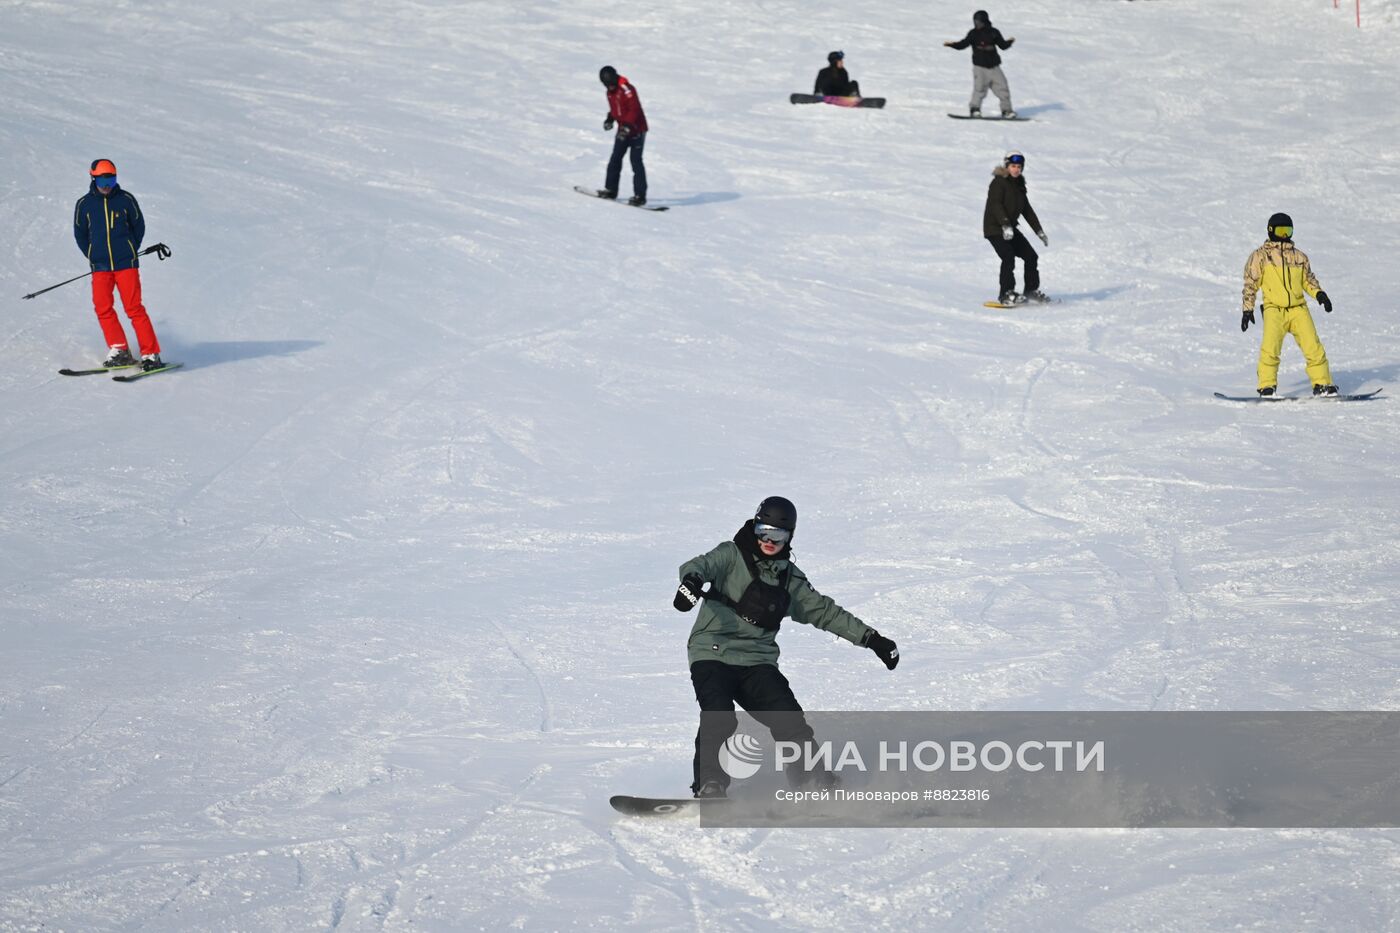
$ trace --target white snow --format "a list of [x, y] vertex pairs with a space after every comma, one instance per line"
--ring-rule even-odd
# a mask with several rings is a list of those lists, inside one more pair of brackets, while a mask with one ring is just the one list
[[[968, 54], [939, 47], [969, 29], [971, 5], [739, 2], [316, 3], [14, 0], [0, 13], [0, 286], [9, 297], [0, 326], [0, 490], [0, 930], [502, 929], [1382, 929], [1400, 923], [1396, 831], [724, 831], [616, 819], [609, 794], [685, 792], [695, 718], [683, 647], [691, 619], [669, 608], [678, 563], [728, 538], [764, 494], [789, 495], [802, 513], [796, 553], [817, 587], [901, 643], [900, 668], [800, 625], [783, 630], [784, 670], [808, 709], [1396, 709], [1400, 400], [1248, 406], [1214, 401], [1210, 391], [1253, 392], [1257, 332], [1239, 333], [1240, 271], [1272, 211], [1287, 210], [1337, 313], [1315, 315], [1341, 388], [1400, 395], [1395, 266], [1400, 1], [1363, 0], [1363, 29], [1325, 0], [1025, 1], [990, 11], [1015, 44], [1005, 65], [1024, 125], [955, 123], [970, 88]], [[173, 259], [142, 264], [146, 301], [176, 373], [128, 386], [55, 374], [104, 354], [83, 282], [23, 303], [18, 296], [85, 270], [67, 225], [95, 157], [111, 157]], [[1011, 147], [1026, 151], [1031, 196], [1051, 239], [1041, 264], [1055, 307], [992, 312], [997, 261], [979, 233], [989, 169]], [[586, 200], [569, 186], [600, 185], [609, 144], [597, 68], [609, 62], [634, 81], [648, 111], [653, 215]], [[884, 112], [789, 106], [834, 47]], [[1302, 358], [1290, 342], [1280, 387], [1306, 392]]]

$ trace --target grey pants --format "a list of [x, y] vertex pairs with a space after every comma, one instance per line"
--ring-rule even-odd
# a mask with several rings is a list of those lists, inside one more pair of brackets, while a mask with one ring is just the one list
[[1013, 110], [1008, 84], [1000, 66], [990, 68], [973, 66], [974, 86], [970, 102], [970, 108], [979, 109], [989, 89], [998, 99], [1003, 113]]

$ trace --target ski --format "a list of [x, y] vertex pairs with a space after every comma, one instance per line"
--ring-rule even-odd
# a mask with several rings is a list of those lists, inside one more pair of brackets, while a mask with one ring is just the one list
[[161, 368], [145, 371], [141, 371], [130, 375], [114, 376], [112, 381], [123, 382], [133, 382], [143, 378], [171, 371], [182, 367], [183, 363], [168, 363]]
[[1215, 398], [1232, 402], [1263, 403], [1293, 401], [1349, 401], [1364, 400], [1375, 398], [1384, 389], [1377, 389], [1368, 393], [1340, 394], [1333, 396], [1314, 396], [1310, 395], [1300, 396], [1231, 396], [1218, 392], [1213, 393]]
[[882, 109], [886, 103], [886, 99], [881, 97], [844, 97], [794, 93], [789, 98], [791, 104], [805, 104], [822, 103], [851, 108], [865, 108]]
[[67, 376], [82, 376], [109, 373], [114, 371], [133, 368], [139, 366], [139, 363], [126, 364], [126, 365], [77, 370], [64, 368], [58, 371], [59, 374]]
[[976, 117], [966, 114], [958, 114], [948, 113], [947, 116], [954, 119], [979, 121], [984, 122], [1031, 122], [1032, 118], [1019, 116], [1015, 117], [987, 116], [989, 117]]
[[610, 804], [614, 810], [627, 815], [650, 817], [657, 816], [667, 816], [690, 812], [698, 812], [702, 806], [715, 806], [727, 803], [726, 798], [653, 798], [618, 795], [610, 798]]
[[621, 205], [636, 207], [643, 210], [658, 212], [669, 210], [668, 206], [663, 205], [659, 206], [651, 205], [632, 205], [628, 204], [627, 200], [619, 198], [605, 198], [603, 192], [597, 189], [591, 189], [578, 186], [574, 186], [573, 190], [585, 195], [604, 200], [612, 200]]

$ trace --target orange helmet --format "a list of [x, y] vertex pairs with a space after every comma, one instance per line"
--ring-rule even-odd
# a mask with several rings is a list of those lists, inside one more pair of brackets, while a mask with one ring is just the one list
[[113, 175], [117, 174], [117, 169], [113, 162], [107, 159], [97, 159], [91, 164], [90, 175], [93, 177], [104, 175]]

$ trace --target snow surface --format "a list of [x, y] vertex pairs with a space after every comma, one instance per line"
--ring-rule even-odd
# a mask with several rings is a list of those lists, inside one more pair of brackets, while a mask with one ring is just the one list
[[[522, 0], [518, 3], [11, 0], [0, 6], [0, 286], [11, 296], [0, 337], [11, 364], [0, 376], [0, 930], [503, 929], [1394, 929], [1400, 922], [1400, 834], [1392, 831], [717, 831], [615, 818], [609, 794], [683, 792], [696, 716], [684, 663], [689, 618], [669, 609], [677, 564], [728, 537], [764, 494], [789, 495], [802, 512], [796, 551], [816, 586], [901, 643], [899, 670], [809, 628], [784, 630], [784, 671], [812, 709], [1396, 709], [1400, 401], [1245, 406], [1214, 401], [1210, 391], [1252, 392], [1257, 333], [1238, 333], [1240, 271], [1272, 211], [1288, 210], [1337, 313], [1316, 316], [1341, 387], [1400, 396], [1400, 329], [1393, 283], [1400, 156], [1400, 3], [1365, 0], [1363, 30], [1325, 0], [1023, 1], [991, 11], [1015, 44], [1005, 66], [1025, 125], [954, 123], [970, 85], [967, 56], [938, 47], [970, 27], [964, 5]], [[21, 303], [17, 296], [83, 271], [67, 229], [90, 159], [111, 157], [174, 258], [143, 265], [146, 301], [177, 373], [129, 386], [54, 374], [103, 354], [82, 283]], [[989, 312], [997, 265], [979, 230], [988, 170], [1012, 146], [1026, 151], [1031, 192], [1052, 243], [1041, 255], [1051, 307]], [[569, 187], [600, 184], [609, 145], [596, 69], [608, 62], [635, 81], [653, 126], [646, 156], [658, 215], [587, 201]], [[788, 105], [835, 47], [884, 112]], [[1306, 392], [1301, 356], [1290, 342], [1281, 388]]]

